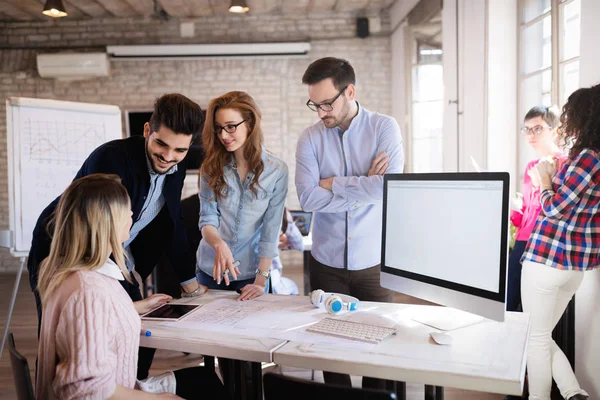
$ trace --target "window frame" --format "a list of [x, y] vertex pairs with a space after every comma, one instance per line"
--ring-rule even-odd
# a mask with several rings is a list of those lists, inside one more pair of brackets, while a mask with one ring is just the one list
[[[557, 105], [561, 108], [566, 99], [562, 99], [563, 80], [562, 69], [574, 62], [578, 62], [580, 58], [580, 49], [575, 56], [561, 61], [565, 42], [562, 40], [564, 7], [578, 0], [550, 0], [550, 9], [525, 22], [525, 12], [527, 0], [518, 0], [518, 52], [517, 56], [518, 64], [518, 94], [517, 98], [518, 110], [517, 132], [522, 123], [522, 119], [527, 111], [525, 103], [526, 95], [524, 88], [527, 79], [536, 76], [541, 76], [544, 72], [551, 71], [550, 98], [550, 105]], [[551, 62], [550, 66], [525, 73], [525, 32], [527, 28], [543, 20], [549, 16], [551, 20]], [[517, 143], [517, 163], [519, 174], [519, 181], [522, 181], [524, 166], [521, 161], [523, 153], [527, 154], [523, 139], [519, 136]], [[542, 98], [548, 92], [541, 92]]]
[[[526, 0], [519, 0], [519, 8], [518, 12], [519, 24], [519, 43], [518, 47], [519, 83], [519, 109], [522, 114], [523, 111], [523, 82], [530, 77], [540, 74], [546, 71], [551, 70], [552, 81], [551, 86], [551, 103], [562, 106], [560, 97], [562, 85], [561, 68], [573, 62], [579, 61], [580, 55], [578, 50], [578, 55], [561, 61], [561, 57], [564, 43], [561, 42], [561, 34], [564, 28], [562, 18], [565, 6], [578, 0], [551, 0], [549, 10], [537, 16], [529, 21], [524, 22], [524, 13]], [[524, 46], [524, 33], [527, 28], [543, 20], [550, 15], [551, 20], [551, 65], [525, 74], [524, 71], [524, 58], [523, 54]]]

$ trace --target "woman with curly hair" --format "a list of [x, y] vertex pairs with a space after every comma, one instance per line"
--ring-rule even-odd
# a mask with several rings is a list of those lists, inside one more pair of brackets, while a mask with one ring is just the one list
[[583, 272], [597, 268], [600, 264], [600, 215], [598, 211], [600, 207], [600, 84], [589, 88], [579, 89], [570, 96], [561, 116], [560, 138], [570, 148], [568, 158], [557, 173], [555, 161], [541, 160], [536, 167], [540, 184], [541, 211], [523, 257], [522, 294], [523, 311], [531, 314], [531, 326], [527, 360], [530, 400], [550, 400], [551, 385], [553, 377], [563, 397], [570, 400], [582, 400], [590, 397], [581, 389], [566, 357], [551, 337], [552, 331], [583, 280]]
[[212, 100], [209, 104], [202, 136], [202, 141], [206, 156], [201, 168], [200, 191], [200, 220], [199, 225], [203, 238], [197, 251], [197, 280], [210, 289], [236, 290], [240, 292], [239, 300], [248, 300], [261, 295], [266, 291], [272, 259], [278, 255], [278, 243], [288, 185], [288, 169], [285, 163], [265, 150], [263, 146], [263, 133], [261, 127], [261, 114], [253, 98], [243, 91], [232, 91]]

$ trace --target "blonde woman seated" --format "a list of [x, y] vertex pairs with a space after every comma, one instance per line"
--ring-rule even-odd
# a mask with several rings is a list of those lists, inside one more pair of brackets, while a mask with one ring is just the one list
[[136, 373], [141, 324], [139, 315], [169, 300], [170, 296], [158, 295], [133, 303], [118, 281], [131, 279], [126, 268], [122, 243], [128, 239], [132, 222], [130, 201], [126, 190], [116, 175], [93, 174], [74, 181], [67, 189], [60, 199], [52, 226], [54, 231], [49, 256], [41, 263], [38, 289], [42, 300], [43, 310], [39, 343], [36, 394], [37, 400], [54, 399], [159, 399], [228, 398], [215, 374], [199, 367], [170, 372], [161, 377], [136, 382]]

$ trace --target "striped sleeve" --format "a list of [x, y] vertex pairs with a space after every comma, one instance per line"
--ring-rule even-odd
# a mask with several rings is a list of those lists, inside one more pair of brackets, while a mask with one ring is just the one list
[[549, 189], [543, 191], [540, 196], [540, 201], [544, 215], [551, 218], [561, 219], [570, 212], [573, 207], [579, 203], [581, 198], [590, 188], [594, 183], [594, 177], [600, 172], [600, 161], [592, 154], [588, 151], [582, 151], [568, 166], [561, 184], [558, 187], [556, 192]]

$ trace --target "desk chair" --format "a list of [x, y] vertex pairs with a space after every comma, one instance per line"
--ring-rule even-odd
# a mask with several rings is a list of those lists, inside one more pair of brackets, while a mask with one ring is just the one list
[[9, 333], [8, 342], [10, 355], [10, 359], [15, 383], [15, 388], [18, 400], [35, 400], [28, 363], [25, 357], [16, 350], [13, 333]]
[[263, 376], [264, 400], [274, 400], [285, 399], [289, 400], [322, 399], [332, 399], [341, 398], [345, 400], [394, 400], [398, 398], [394, 393], [381, 390], [367, 389], [361, 389], [321, 383], [294, 378], [272, 373], [268, 373]]

